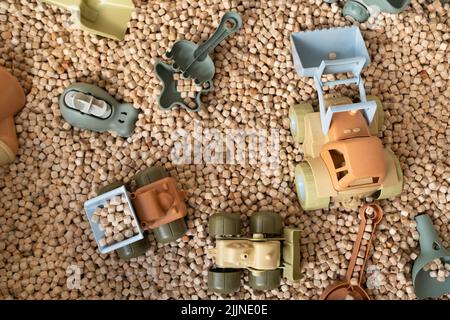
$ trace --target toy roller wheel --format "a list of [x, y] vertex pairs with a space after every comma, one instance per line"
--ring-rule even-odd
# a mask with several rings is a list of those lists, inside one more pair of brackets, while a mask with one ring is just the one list
[[164, 225], [162, 225], [154, 229], [153, 230], [156, 240], [161, 243], [165, 243], [172, 242], [182, 237], [187, 231], [187, 227], [184, 218], [181, 218]]
[[317, 195], [314, 176], [311, 169], [310, 165], [306, 162], [301, 162], [295, 169], [295, 182], [298, 198], [303, 210], [314, 210], [327, 208], [329, 206], [330, 198], [328, 197], [320, 197]]
[[403, 187], [403, 174], [399, 161], [397, 157], [392, 151], [388, 150], [389, 151], [389, 155], [393, 160], [395, 163], [395, 167], [396, 173], [398, 177], [398, 182], [393, 185], [384, 187], [380, 190], [375, 193], [374, 197], [378, 199], [388, 199], [394, 197], [395, 197], [401, 194]]
[[375, 101], [377, 105], [376, 112], [373, 120], [370, 127], [370, 131], [372, 135], [377, 135], [382, 129], [383, 124], [384, 126], [384, 113], [383, 106], [381, 101], [378, 97], [374, 96], [367, 96], [367, 101]]
[[231, 213], [218, 213], [211, 216], [209, 220], [208, 229], [210, 236], [214, 236], [218, 237], [225, 236], [235, 236], [241, 234], [241, 220], [239, 214]]
[[240, 286], [241, 270], [237, 269], [231, 269], [211, 268], [208, 273], [208, 286], [209, 290], [213, 291], [213, 292], [225, 294], [235, 292], [239, 290]]
[[306, 104], [301, 104], [292, 106], [289, 110], [290, 127], [291, 133], [295, 142], [301, 143], [304, 141], [305, 133], [305, 122], [304, 124], [305, 115], [314, 112], [313, 108], [310, 104], [304, 103]]
[[258, 212], [253, 214], [250, 218], [250, 232], [253, 234], [263, 234], [280, 235], [282, 232], [282, 221], [281, 217], [277, 214], [273, 212]]
[[152, 183], [169, 176], [167, 172], [164, 168], [155, 166], [156, 167], [150, 167], [137, 173], [134, 179], [136, 183], [136, 188], [140, 188], [144, 186]]
[[129, 245], [127, 245], [116, 250], [117, 253], [121, 259], [127, 260], [138, 257], [145, 254], [148, 249], [149, 249], [150, 245], [149, 241], [148, 240], [147, 235], [144, 235], [144, 238], [140, 240]]
[[368, 10], [361, 4], [355, 1], [350, 0], [345, 3], [345, 4], [342, 11], [344, 17], [348, 20], [352, 22], [356, 21], [361, 23], [366, 21], [369, 19], [370, 15]]
[[114, 182], [112, 183], [107, 185], [101, 188], [97, 191], [97, 195], [100, 195], [108, 192], [120, 187], [124, 185], [122, 182]]
[[249, 273], [249, 283], [251, 287], [255, 290], [270, 290], [275, 289], [280, 286], [281, 278], [281, 269], [276, 269], [274, 270], [258, 271]]

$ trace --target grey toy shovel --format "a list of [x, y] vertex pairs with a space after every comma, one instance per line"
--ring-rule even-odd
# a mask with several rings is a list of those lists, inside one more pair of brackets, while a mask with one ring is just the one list
[[[201, 95], [206, 92], [212, 90], [213, 86], [213, 79], [215, 72], [214, 62], [209, 55], [221, 41], [241, 28], [242, 21], [238, 13], [232, 12], [228, 12], [223, 16], [219, 25], [215, 32], [205, 43], [198, 45], [190, 41], [180, 40], [175, 43], [170, 51], [166, 53], [166, 57], [175, 61], [170, 65], [160, 61], [155, 66], [155, 71], [158, 77], [162, 82], [163, 88], [158, 100], [161, 109], [168, 110], [178, 105], [190, 111], [199, 111], [201, 107]], [[177, 89], [177, 82], [174, 78], [174, 73], [181, 73], [183, 78], [190, 78], [194, 80], [196, 85], [202, 88], [197, 92], [195, 98], [195, 106], [191, 107], [186, 104], [180, 93]]]
[[450, 251], [446, 250], [439, 240], [437, 232], [434, 228], [431, 220], [428, 215], [420, 215], [415, 218], [420, 237], [419, 239], [421, 252], [414, 264], [412, 272], [412, 279], [416, 295], [419, 299], [434, 298], [450, 293], [450, 277], [446, 278], [445, 282], [440, 282], [435, 278], [431, 277], [428, 271], [423, 270], [424, 267], [435, 259], [440, 259], [445, 263], [450, 263]]

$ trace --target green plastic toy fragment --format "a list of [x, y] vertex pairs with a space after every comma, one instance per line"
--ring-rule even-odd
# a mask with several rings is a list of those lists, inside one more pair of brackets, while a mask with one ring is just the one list
[[431, 277], [428, 271], [423, 270], [429, 263], [437, 259], [441, 259], [445, 263], [450, 263], [450, 251], [444, 248], [441, 242], [429, 216], [424, 214], [416, 217], [417, 227], [419, 233], [420, 253], [419, 257], [415, 261], [413, 266], [412, 275], [413, 284], [416, 295], [419, 299], [436, 298], [450, 293], [450, 277], [447, 277], [444, 282], [440, 282], [435, 278]]
[[120, 103], [116, 100], [104, 90], [94, 85], [83, 83], [75, 83], [67, 88], [60, 97], [59, 101], [61, 113], [65, 120], [75, 127], [99, 132], [110, 131], [115, 131], [119, 136], [126, 137], [131, 136], [134, 131], [139, 112], [133, 105], [126, 103]]
[[[215, 73], [215, 66], [213, 61], [209, 55], [219, 43], [242, 27], [242, 21], [240, 15], [235, 12], [227, 12], [222, 18], [214, 34], [205, 42], [199, 45], [190, 41], [184, 40], [178, 40], [166, 54], [167, 58], [174, 62], [170, 64], [160, 61], [155, 64], [155, 73], [162, 83], [162, 89], [158, 101], [159, 105], [162, 110], [169, 110], [176, 106], [182, 107], [189, 111], [199, 111], [201, 108], [201, 96], [207, 92], [213, 89], [213, 80]], [[194, 80], [195, 84], [200, 88], [196, 93], [192, 103], [188, 103], [182, 97], [177, 88], [178, 81], [174, 77], [175, 73], [180, 73], [182, 78]]]

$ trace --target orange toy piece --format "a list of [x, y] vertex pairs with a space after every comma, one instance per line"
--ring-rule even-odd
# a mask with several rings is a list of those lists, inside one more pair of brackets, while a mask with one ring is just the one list
[[142, 226], [145, 230], [157, 228], [161, 226], [182, 218], [187, 215], [187, 209], [184, 201], [185, 193], [177, 188], [175, 179], [171, 177], [167, 177], [137, 189], [136, 191], [131, 194], [131, 198], [132, 202]]
[[363, 186], [371, 186], [375, 187], [381, 184], [384, 180], [386, 173], [386, 167], [383, 152], [383, 147], [380, 139], [370, 135], [370, 130], [362, 114], [359, 110], [355, 112], [342, 112], [335, 115], [330, 127], [329, 136], [330, 141], [322, 147], [320, 154], [325, 163], [331, 178], [334, 187], [337, 191], [341, 191], [353, 189]]
[[7, 164], [13, 162], [18, 151], [18, 144], [14, 121], [14, 115], [23, 108], [25, 101], [25, 95], [17, 79], [4, 68], [0, 67], [0, 165]]

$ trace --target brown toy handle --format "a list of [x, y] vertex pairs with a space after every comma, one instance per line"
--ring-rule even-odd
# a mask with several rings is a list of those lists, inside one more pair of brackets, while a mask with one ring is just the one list
[[350, 283], [356, 263], [357, 258], [361, 248], [361, 245], [368, 219], [373, 221], [371, 234], [367, 244], [367, 247], [361, 268], [359, 276], [358, 283], [360, 285], [362, 281], [365, 266], [369, 253], [371, 246], [372, 240], [375, 233], [376, 227], [382, 219], [383, 215], [383, 210], [379, 205], [375, 204], [365, 204], [360, 210], [360, 216], [361, 220], [359, 229], [357, 237], [354, 245], [352, 254], [347, 271], [346, 275], [346, 279], [348, 283]]

